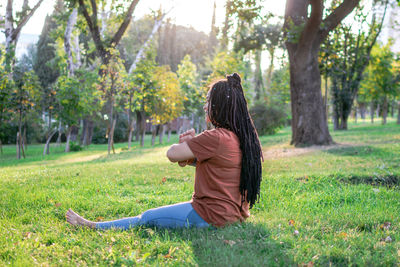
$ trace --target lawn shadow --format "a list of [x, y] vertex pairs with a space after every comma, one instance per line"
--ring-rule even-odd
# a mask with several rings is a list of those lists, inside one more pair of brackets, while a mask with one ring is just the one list
[[354, 146], [337, 147], [324, 150], [323, 152], [339, 156], [352, 156], [368, 158], [373, 157], [385, 157], [391, 158], [400, 157], [400, 153], [395, 153], [393, 150], [385, 149], [367, 145], [359, 146], [356, 145]]
[[376, 174], [374, 175], [351, 175], [347, 177], [342, 177], [338, 178], [339, 181], [346, 184], [352, 184], [356, 185], [361, 184], [366, 184], [374, 186], [382, 186], [390, 188], [394, 188], [399, 189], [400, 187], [400, 175], [393, 174], [389, 174], [383, 175]]
[[200, 229], [184, 229], [168, 230], [169, 234], [178, 238], [181, 238], [187, 242], [191, 243], [192, 248], [196, 261], [199, 266], [297, 266], [293, 259], [287, 252], [292, 247], [287, 243], [278, 241], [273, 239], [269, 230], [260, 224], [246, 223], [241, 224], [235, 224], [224, 228], [214, 229], [216, 228]]

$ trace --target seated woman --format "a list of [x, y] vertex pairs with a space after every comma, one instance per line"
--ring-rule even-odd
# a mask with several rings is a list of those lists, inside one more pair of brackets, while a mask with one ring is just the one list
[[171, 146], [167, 152], [168, 159], [172, 162], [178, 162], [182, 167], [188, 164], [195, 164], [196, 168], [194, 193], [191, 201], [147, 210], [139, 216], [104, 222], [93, 222], [85, 219], [69, 209], [66, 215], [67, 221], [73, 225], [102, 229], [116, 228], [127, 229], [137, 226], [150, 226], [174, 228], [185, 227], [207, 227], [211, 225], [218, 227], [245, 220], [249, 215], [249, 210], [259, 198], [262, 173], [261, 161], [263, 156], [257, 133], [249, 113], [238, 73], [235, 73], [213, 84], [207, 95], [207, 101], [204, 107], [206, 114], [206, 119], [214, 125], [215, 129], [207, 130], [196, 136], [193, 130], [187, 132], [181, 135], [179, 143]]

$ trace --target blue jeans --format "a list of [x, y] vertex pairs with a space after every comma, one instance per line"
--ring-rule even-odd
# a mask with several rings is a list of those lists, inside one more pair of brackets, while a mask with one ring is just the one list
[[130, 217], [106, 222], [100, 222], [96, 223], [96, 229], [107, 229], [114, 228], [119, 229], [126, 230], [132, 227], [139, 226], [154, 226], [162, 228], [186, 228], [193, 227], [202, 228], [207, 227], [210, 225], [201, 218], [193, 208], [190, 202], [177, 203], [179, 204], [170, 205], [148, 210], [138, 216], [134, 217]]

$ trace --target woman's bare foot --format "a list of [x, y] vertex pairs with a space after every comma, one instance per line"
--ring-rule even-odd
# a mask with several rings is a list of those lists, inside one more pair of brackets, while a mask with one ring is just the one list
[[91, 228], [95, 228], [95, 223], [87, 220], [82, 217], [76, 213], [71, 209], [69, 209], [66, 214], [66, 218], [69, 223], [76, 226], [83, 226]]

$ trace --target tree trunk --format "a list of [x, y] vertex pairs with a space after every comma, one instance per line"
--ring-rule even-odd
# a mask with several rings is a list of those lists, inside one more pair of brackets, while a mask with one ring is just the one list
[[398, 111], [397, 120], [397, 124], [400, 124], [400, 101], [398, 101]]
[[66, 143], [65, 152], [70, 152], [70, 143], [72, 130], [73, 126], [70, 126], [67, 132], [67, 136]]
[[[113, 154], [115, 154], [114, 141], [114, 133], [117, 119], [116, 117], [113, 121], [112, 128], [111, 126], [111, 131], [109, 136], [109, 140], [111, 140], [111, 141], [110, 145], [112, 150], [113, 150]], [[110, 155], [110, 150], [109, 153]]]
[[391, 117], [394, 118], [394, 113], [395, 103], [396, 103], [394, 98], [393, 100], [392, 98], [391, 107]]
[[27, 128], [26, 117], [25, 120], [23, 132], [23, 140], [22, 138], [23, 142], [23, 148], [26, 152], [27, 148], [27, 138], [26, 134], [27, 130], [25, 129]]
[[[168, 131], [168, 140], [167, 138], [168, 142], [169, 143], [171, 139], [172, 125], [170, 121], [167, 125]], [[400, 118], [400, 115], [399, 116]]]
[[159, 136], [159, 144], [163, 144], [163, 140], [165, 133], [166, 128], [166, 124], [162, 124], [164, 125], [160, 125]]
[[87, 124], [87, 120], [85, 117], [82, 121], [82, 133], [80, 139], [80, 145], [83, 145], [85, 141], [85, 140], [87, 137], [88, 132], [87, 129], [88, 125]]
[[18, 130], [16, 140], [16, 158], [19, 159], [21, 158], [21, 155], [20, 142], [19, 138], [20, 140], [20, 134]]
[[361, 119], [365, 120], [363, 119], [365, 119], [365, 114], [366, 110], [365, 103], [360, 103], [359, 105], [360, 109], [360, 113]]
[[88, 120], [88, 134], [86, 142], [83, 143], [88, 146], [91, 145], [92, 141], [93, 134], [94, 130], [94, 122], [90, 117]]
[[49, 153], [50, 142], [52, 138], [57, 132], [57, 130], [53, 130], [48, 136], [48, 138], [47, 138], [43, 152], [43, 156], [47, 155], [46, 154], [48, 155]]
[[370, 113], [371, 123], [374, 123], [374, 119], [375, 109], [374, 103], [375, 102], [371, 101], [370, 106]]
[[132, 137], [134, 128], [135, 121], [132, 117], [129, 125], [128, 143], [128, 150], [132, 149], [131, 148]]
[[59, 145], [60, 147], [61, 143], [62, 127], [61, 119], [59, 122], [58, 132], [57, 143], [56, 141], [58, 147]]
[[155, 138], [157, 133], [158, 127], [157, 125], [152, 125], [151, 127], [152, 131], [152, 135], [151, 144], [153, 147], [155, 143]]
[[255, 51], [255, 64], [256, 66], [254, 74], [255, 90], [256, 94], [255, 99], [258, 100], [262, 97], [264, 96], [264, 88], [262, 79], [261, 62], [261, 49], [259, 49]]
[[299, 60], [297, 53], [288, 47], [290, 63], [291, 104], [292, 110], [292, 137], [291, 144], [297, 146], [320, 145], [327, 145], [332, 143], [332, 139], [329, 133], [323, 103], [321, 91], [321, 81], [318, 63], [318, 48], [311, 49], [309, 55], [304, 55], [299, 58], [308, 58], [308, 61]]
[[343, 116], [345, 115], [341, 116], [339, 129], [342, 130], [347, 130], [348, 128], [347, 122], [348, 120], [348, 116]]
[[382, 108], [382, 125], [385, 125], [387, 123], [388, 107], [388, 100], [386, 94], [384, 97], [384, 100]]
[[268, 50], [268, 51], [270, 55], [270, 63], [267, 72], [266, 86], [269, 90], [270, 89], [272, 80], [272, 76], [274, 67], [275, 47], [273, 46], [271, 46]]
[[0, 140], [0, 154], [3, 155], [3, 151], [1, 138]]
[[136, 126], [135, 141], [138, 142], [139, 142], [141, 133], [142, 131], [141, 132], [142, 126], [142, 119], [140, 111], [136, 111]]

